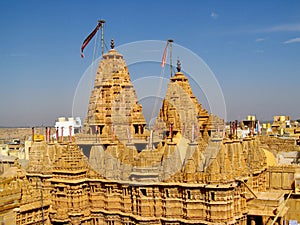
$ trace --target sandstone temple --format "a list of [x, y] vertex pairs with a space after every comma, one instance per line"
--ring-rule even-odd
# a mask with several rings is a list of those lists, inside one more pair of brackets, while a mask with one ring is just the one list
[[146, 225], [225, 224], [246, 225], [273, 224], [282, 225], [294, 220], [300, 221], [300, 169], [299, 165], [278, 164], [269, 143], [252, 134], [242, 139], [235, 136], [233, 132], [225, 130], [224, 121], [203, 108], [193, 93], [187, 77], [181, 70], [180, 62], [177, 63], [177, 72], [170, 78], [167, 91], [153, 127], [148, 127], [143, 112], [143, 108], [139, 103], [124, 57], [115, 49], [113, 42], [110, 50], [102, 56], [95, 78], [94, 87], [91, 93], [83, 130], [80, 134], [54, 140], [49, 138], [32, 140], [29, 152], [29, 161], [21, 165], [18, 160], [2, 160], [0, 179], [0, 221], [4, 224], [9, 224], [103, 225], [130, 225], [137, 224]]

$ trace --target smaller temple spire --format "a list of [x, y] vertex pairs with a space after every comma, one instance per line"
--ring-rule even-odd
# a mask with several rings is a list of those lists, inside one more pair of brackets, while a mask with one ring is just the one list
[[180, 72], [181, 70], [181, 63], [179, 57], [177, 60], [177, 65], [176, 69], [177, 67], [177, 72]]
[[111, 46], [110, 44], [112, 50], [113, 49], [114, 49], [115, 46], [114, 39], [111, 39]]

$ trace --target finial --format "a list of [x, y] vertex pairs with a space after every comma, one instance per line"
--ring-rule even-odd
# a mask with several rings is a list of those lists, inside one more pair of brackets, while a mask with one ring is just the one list
[[181, 70], [181, 63], [179, 57], [177, 60], [177, 67], [176, 67], [178, 72], [182, 71]]
[[110, 44], [112, 50], [113, 49], [114, 49], [115, 46], [114, 39], [111, 39], [111, 46]]

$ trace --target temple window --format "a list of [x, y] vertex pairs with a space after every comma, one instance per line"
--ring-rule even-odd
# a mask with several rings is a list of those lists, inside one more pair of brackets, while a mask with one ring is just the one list
[[214, 201], [215, 201], [215, 192], [211, 192], [211, 200]]
[[141, 192], [143, 196], [147, 196], [147, 190], [145, 189], [140, 189]]
[[100, 128], [100, 134], [102, 134], [104, 126], [105, 125], [101, 125], [99, 126]]
[[208, 130], [208, 135], [211, 136], [211, 130]]
[[138, 134], [139, 132], [139, 128], [137, 124], [132, 125], [134, 126], [135, 134]]
[[191, 193], [189, 189], [187, 192], [187, 198], [190, 199], [191, 199]]
[[169, 190], [166, 190], [166, 197], [169, 198]]
[[107, 194], [112, 194], [112, 187], [107, 187]]

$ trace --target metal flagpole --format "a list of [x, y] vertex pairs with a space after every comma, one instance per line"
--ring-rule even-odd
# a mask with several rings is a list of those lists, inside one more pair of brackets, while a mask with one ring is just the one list
[[170, 48], [170, 75], [172, 78], [172, 45], [173, 39], [169, 39], [168, 41], [170, 45], [169, 44]]
[[97, 22], [101, 23], [101, 43], [102, 47], [101, 45], [102, 49], [102, 57], [104, 53], [104, 44], [105, 46], [104, 41], [104, 26], [105, 20], [100, 20]]

